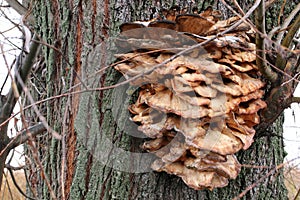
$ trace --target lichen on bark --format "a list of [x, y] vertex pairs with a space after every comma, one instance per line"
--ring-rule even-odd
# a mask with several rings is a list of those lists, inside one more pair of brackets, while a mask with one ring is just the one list
[[[65, 186], [61, 184], [62, 143], [48, 136], [37, 139], [40, 146], [40, 157], [45, 159], [45, 167], [47, 175], [51, 177], [53, 188], [58, 198], [62, 198], [61, 189], [64, 186], [67, 199], [232, 199], [260, 177], [267, 173], [269, 169], [259, 169], [243, 167], [242, 173], [225, 188], [209, 191], [196, 191], [188, 187], [177, 177], [162, 173], [153, 172], [136, 174], [119, 171], [104, 165], [93, 156], [93, 149], [87, 149], [83, 141], [76, 140], [79, 133], [74, 127], [67, 127], [67, 130], [75, 130], [65, 132], [67, 141], [72, 143], [72, 149], [67, 146], [72, 162], [65, 164]], [[64, 56], [58, 66], [54, 54], [55, 50], [45, 46], [43, 52], [47, 69], [47, 97], [51, 97], [67, 91], [72, 82], [70, 82], [72, 68], [76, 59], [74, 49], [76, 30], [76, 22], [78, 3], [82, 2], [83, 16], [84, 21], [81, 21], [82, 40], [81, 63], [81, 75], [92, 73], [94, 69], [99, 69], [108, 63], [97, 58], [98, 54], [93, 54], [98, 45], [104, 44], [103, 29], [108, 29], [111, 35], [117, 35], [118, 25], [125, 21], [132, 21], [136, 19], [147, 19], [152, 3], [141, 1], [121, 1], [117, 0], [109, 2], [110, 14], [110, 24], [103, 24], [104, 1], [70, 1], [58, 0], [61, 22], [60, 38], [63, 46], [59, 49]], [[106, 136], [116, 145], [128, 150], [140, 151], [139, 146], [142, 139], [135, 138], [120, 131], [117, 126], [123, 127], [128, 115], [126, 107], [120, 108], [118, 119], [114, 119], [112, 111], [112, 90], [101, 92], [86, 93], [81, 95], [92, 96], [90, 105], [98, 116], [99, 130], [94, 130], [94, 133], [89, 135], [89, 140], [97, 143], [102, 137]], [[258, 135], [255, 142], [250, 149], [239, 154], [240, 164], [260, 165], [273, 167], [283, 161], [284, 154], [282, 140], [282, 118], [280, 118], [267, 130], [271, 134]], [[243, 199], [287, 199], [282, 173], [278, 173], [267, 179], [257, 187], [253, 188]], [[55, 44], [56, 40], [53, 36], [51, 1], [36, 1], [33, 8], [37, 21], [36, 29], [44, 41], [51, 45]], [[77, 113], [68, 112], [66, 124], [61, 124], [65, 111], [70, 108], [66, 97], [50, 100], [46, 106], [48, 123], [57, 131], [61, 133], [63, 126], [70, 126], [75, 124], [68, 124], [69, 120], [73, 120]], [[105, 73], [105, 83], [102, 75], [97, 78], [100, 87], [104, 85], [111, 85], [117, 82], [121, 75], [111, 69]], [[37, 189], [39, 198], [50, 199], [49, 193], [39, 174], [35, 174], [39, 181]], [[91, 24], [94, 11], [92, 2], [96, 3], [97, 16], [93, 19], [95, 24]], [[173, 5], [174, 1], [162, 1], [162, 6]], [[95, 62], [90, 62], [89, 57], [95, 58]], [[63, 60], [67, 58], [71, 66]], [[61, 80], [66, 81], [64, 86]], [[74, 167], [70, 170], [66, 167]], [[86, 127], [86, 124], [79, 124]], [[99, 57], [104, 56], [100, 53]], [[179, 1], [183, 3], [188, 1]], [[77, 75], [73, 74], [73, 78]]]

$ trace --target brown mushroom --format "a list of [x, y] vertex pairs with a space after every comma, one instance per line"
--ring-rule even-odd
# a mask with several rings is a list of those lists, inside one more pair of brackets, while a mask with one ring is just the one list
[[195, 168], [200, 171], [207, 172], [215, 172], [220, 176], [227, 177], [225, 178], [235, 179], [240, 171], [240, 165], [234, 155], [228, 155], [226, 156], [226, 160], [225, 162], [221, 162], [207, 163], [203, 162], [201, 158], [188, 158], [188, 159], [184, 161], [184, 165], [189, 168]]
[[[247, 150], [253, 142], [255, 133], [254, 126], [260, 123], [258, 112], [268, 105], [262, 100], [264, 93], [263, 88], [264, 84], [260, 79], [260, 72], [255, 64], [256, 56], [253, 41], [253, 30], [247, 25], [243, 23], [233, 30], [205, 44], [203, 48], [195, 49], [191, 52], [171, 58], [183, 48], [213, 38], [215, 34], [225, 30], [240, 18], [234, 17], [219, 22], [220, 12], [209, 7], [204, 13], [191, 15], [187, 14], [176, 16], [181, 11], [176, 8], [166, 13], [176, 22], [164, 21], [155, 21], [139, 24], [126, 24], [121, 27], [125, 32], [119, 40], [124, 44], [133, 49], [137, 47], [144, 51], [133, 51], [115, 55], [121, 61], [114, 67], [128, 79], [138, 75], [141, 76], [130, 83], [139, 87], [139, 95], [134, 104], [130, 105], [131, 120], [138, 124], [138, 130], [150, 138], [141, 147], [154, 155], [158, 158], [153, 162], [151, 167], [156, 171], [162, 171], [179, 176], [190, 187], [199, 190], [226, 186], [229, 179], [236, 178], [240, 170], [240, 166], [234, 154], [242, 149]], [[146, 31], [137, 36], [133, 34], [141, 31], [144, 26], [148, 26]], [[153, 67], [169, 59], [170, 61], [154, 69]], [[189, 32], [176, 34], [173, 30], [175, 26], [178, 31]], [[154, 27], [159, 27], [156, 32]], [[157, 49], [156, 53], [150, 52]], [[164, 49], [170, 47], [173, 49]]]

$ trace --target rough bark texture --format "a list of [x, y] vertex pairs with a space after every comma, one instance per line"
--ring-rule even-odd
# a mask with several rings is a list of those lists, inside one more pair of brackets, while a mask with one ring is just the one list
[[[64, 140], [58, 141], [49, 135], [38, 138], [40, 158], [44, 164], [47, 175], [58, 199], [122, 199], [231, 199], [269, 172], [273, 167], [283, 162], [284, 155], [282, 136], [282, 129], [283, 117], [279, 117], [277, 121], [265, 131], [265, 135], [258, 135], [254, 144], [246, 151], [239, 153], [238, 158], [241, 164], [245, 164], [257, 166], [269, 166], [271, 169], [259, 169], [243, 167], [242, 171], [236, 180], [230, 182], [229, 186], [211, 191], [196, 191], [187, 187], [180, 178], [163, 173], [152, 172], [136, 174], [119, 171], [104, 165], [100, 162], [97, 156], [102, 145], [101, 140], [106, 137], [116, 145], [126, 150], [138, 151], [142, 140], [128, 135], [122, 128], [128, 121], [128, 114], [126, 103], [131, 99], [121, 99], [127, 94], [118, 93], [119, 101], [124, 103], [117, 109], [114, 90], [108, 90], [66, 96], [48, 101], [44, 106], [48, 123], [58, 132], [63, 134]], [[43, 40], [57, 49], [47, 47], [43, 47], [43, 56], [45, 60], [46, 75], [45, 80], [46, 84], [47, 98], [67, 92], [74, 92], [86, 87], [74, 87], [71, 91], [67, 90], [110, 62], [111, 54], [114, 48], [106, 39], [117, 34], [119, 25], [124, 21], [144, 20], [149, 19], [151, 7], [156, 5], [154, 1], [135, 1], [107, 0], [73, 1], [57, 0], [51, 1], [42, 0], [35, 1], [33, 10], [37, 20], [36, 28]], [[287, 199], [286, 190], [283, 184], [283, 178], [282, 171], [280, 170], [251, 190], [242, 199]], [[84, 82], [87, 87], [100, 87], [117, 83], [121, 76], [110, 68], [105, 74], [100, 74], [92, 80]], [[33, 170], [30, 179], [34, 192], [41, 199], [50, 199], [49, 191], [41, 176]], [[206, 2], [204, 6], [201, 0], [196, 2], [201, 10], [209, 4], [219, 6], [217, 1]], [[167, 8], [176, 1], [162, 1], [162, 6]], [[90, 119], [96, 119], [100, 127], [95, 126]], [[181, 3], [189, 6], [186, 1], [180, 1]], [[117, 115], [112, 114], [117, 110]]]

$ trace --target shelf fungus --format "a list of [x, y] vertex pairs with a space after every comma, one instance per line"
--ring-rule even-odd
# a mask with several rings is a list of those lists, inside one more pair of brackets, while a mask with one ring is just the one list
[[[260, 79], [261, 75], [255, 64], [255, 44], [251, 43], [254, 31], [250, 27], [243, 23], [226, 34], [219, 33], [227, 29], [240, 18], [234, 17], [221, 21], [212, 13], [220, 13], [209, 8], [204, 13], [196, 14], [183, 14], [165, 18], [174, 20], [153, 20], [149, 22], [137, 22], [125, 23], [121, 25], [121, 36], [115, 41], [121, 51], [114, 55], [119, 60], [114, 67], [133, 85], [138, 87], [138, 97], [133, 104], [129, 106], [132, 121], [138, 123], [138, 130], [149, 138], [140, 146], [146, 151], [154, 154], [157, 158], [152, 164], [152, 169], [159, 172], [163, 171], [180, 177], [190, 187], [199, 190], [226, 186], [229, 180], [237, 177], [240, 171], [240, 165], [235, 155], [238, 151], [248, 149], [252, 144], [255, 133], [254, 126], [260, 123], [258, 112], [266, 107], [266, 103], [262, 100], [264, 83]], [[213, 37], [219, 34], [217, 38]]]

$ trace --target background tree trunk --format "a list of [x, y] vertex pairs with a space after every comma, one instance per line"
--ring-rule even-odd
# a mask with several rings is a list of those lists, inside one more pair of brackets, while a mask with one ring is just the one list
[[[40, 108], [47, 117], [47, 121], [55, 130], [63, 135], [63, 139], [59, 141], [52, 138], [50, 133], [37, 139], [39, 157], [43, 163], [52, 187], [58, 199], [108, 199], [231, 199], [272, 170], [274, 166], [282, 163], [285, 154], [283, 150], [282, 131], [283, 117], [279, 117], [277, 121], [265, 131], [256, 130], [261, 133], [256, 136], [255, 142], [248, 150], [239, 153], [238, 159], [241, 164], [256, 166], [270, 166], [266, 169], [249, 167], [242, 167], [242, 171], [236, 180], [232, 180], [227, 187], [210, 191], [196, 191], [186, 186], [180, 178], [163, 173], [152, 172], [146, 173], [129, 173], [116, 170], [100, 162], [101, 153], [99, 149], [102, 144], [100, 140], [106, 137], [117, 146], [123, 149], [138, 152], [142, 139], [130, 136], [122, 129], [128, 121], [128, 113], [126, 104], [130, 99], [123, 98], [118, 100], [124, 101], [123, 107], [115, 108], [114, 90], [109, 90], [58, 97], [41, 104]], [[33, 11], [36, 19], [35, 31], [37, 30], [43, 41], [51, 45], [43, 47], [42, 58], [44, 62], [36, 72], [42, 80], [32, 79], [37, 87], [45, 91], [48, 98], [62, 93], [78, 91], [86, 87], [74, 87], [69, 91], [69, 88], [84, 80], [89, 75], [102, 68], [111, 61], [114, 46], [110, 45], [110, 39], [118, 33], [118, 27], [122, 22], [149, 19], [151, 8], [158, 5], [153, 1], [137, 1], [105, 0], [75, 1], [55, 0], [51, 1], [41, 0], [34, 3]], [[283, 183], [283, 174], [280, 170], [249, 191], [242, 199], [287, 199], [287, 193]], [[36, 196], [43, 199], [50, 199], [49, 189], [40, 174], [35, 170], [36, 166], [28, 161], [31, 167], [31, 172], [28, 176]], [[110, 67], [106, 72], [98, 75], [95, 79], [84, 82], [87, 87], [93, 86], [101, 87], [118, 82], [121, 76]], [[215, 1], [195, 1], [202, 10], [208, 5], [220, 6], [219, 2]], [[162, 7], [168, 8], [176, 2], [174, 1], [158, 1]], [[90, 120], [93, 116], [99, 123], [99, 127], [94, 127]], [[179, 1], [182, 6], [191, 6], [185, 1]], [[116, 119], [113, 113], [117, 108], [118, 114]], [[126, 94], [118, 93], [119, 97], [126, 96]], [[30, 146], [27, 153], [31, 156]], [[249, 4], [242, 3], [246, 8]], [[36, 100], [42, 97], [37, 95]]]

